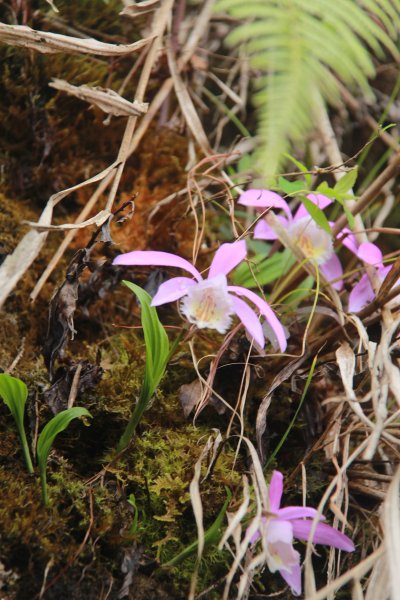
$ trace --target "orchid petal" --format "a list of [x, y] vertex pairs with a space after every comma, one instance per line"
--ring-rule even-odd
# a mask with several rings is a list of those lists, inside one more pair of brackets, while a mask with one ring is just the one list
[[[313, 518], [319, 513], [316, 509], [308, 507], [296, 506], [289, 506], [278, 510], [277, 513], [278, 518], [281, 519], [288, 520], [306, 518]], [[320, 516], [321, 519], [324, 519], [324, 516]]]
[[277, 338], [281, 352], [284, 352], [287, 346], [286, 338], [284, 328], [269, 305], [255, 293], [245, 288], [237, 286], [228, 286], [228, 290], [240, 296], [244, 296], [257, 306], [261, 313], [267, 320], [272, 328], [277, 337]]
[[375, 295], [368, 277], [365, 273], [361, 278], [359, 282], [355, 285], [353, 289], [349, 295], [349, 299], [348, 308], [349, 312], [357, 313], [368, 304], [374, 300]]
[[278, 236], [273, 229], [268, 225], [264, 219], [260, 219], [255, 226], [253, 234], [253, 238], [255, 239], [270, 240], [274, 240], [278, 239]]
[[[336, 529], [324, 523], [318, 523], [313, 536], [312, 543], [317, 544], [322, 544], [334, 547], [341, 550], [350, 551], [348, 552], [354, 551], [354, 545], [351, 539]], [[291, 520], [290, 522], [292, 526], [294, 537], [301, 540], [308, 541], [313, 524], [312, 520]]]
[[113, 265], [140, 266], [166, 266], [181, 268], [187, 271], [193, 275], [197, 281], [201, 281], [202, 277], [197, 269], [188, 261], [174, 254], [160, 251], [134, 251], [122, 254], [121, 254], [114, 259]]
[[240, 299], [232, 295], [231, 295], [234, 305], [236, 314], [252, 338], [253, 337], [257, 344], [263, 349], [265, 342], [263, 331], [259, 319], [254, 311], [249, 307], [247, 303]]
[[[312, 202], [322, 210], [329, 205], [332, 204], [332, 200], [324, 195], [320, 194], [309, 194], [305, 197]], [[295, 221], [306, 216], [311, 217], [307, 210], [303, 204], [301, 204], [296, 212], [294, 216]]]
[[[258, 239], [273, 240], [278, 239], [278, 236], [272, 227], [271, 228], [263, 218], [255, 225], [254, 231], [253, 238]], [[288, 220], [284, 217], [279, 215], [277, 217], [281, 223], [283, 227], [288, 228], [289, 224]]]
[[274, 544], [278, 542], [285, 544], [292, 545], [294, 536], [291, 522], [273, 518], [267, 521], [266, 535], [266, 539], [268, 544]]
[[280, 509], [280, 505], [283, 492], [283, 475], [281, 472], [274, 470], [269, 484], [269, 502], [270, 504], [269, 508], [272, 513], [277, 513]]
[[337, 280], [332, 283], [333, 288], [339, 291], [342, 289], [343, 285], [342, 277], [343, 275], [343, 270], [339, 259], [336, 254], [332, 254], [332, 255], [327, 261], [320, 265], [320, 269], [325, 278], [330, 282], [337, 279]]
[[364, 262], [371, 264], [381, 264], [383, 257], [381, 250], [374, 244], [370, 242], [363, 242], [359, 247], [357, 253], [357, 257]]
[[225, 243], [220, 246], [216, 252], [212, 261], [209, 271], [208, 278], [212, 278], [220, 274], [226, 275], [241, 262], [247, 255], [246, 243], [243, 239], [232, 243]]
[[301, 574], [301, 570], [300, 565], [295, 565], [297, 566], [293, 566], [291, 572], [286, 571], [282, 569], [279, 572], [285, 581], [290, 587], [293, 595], [297, 596], [301, 595], [302, 589]]
[[292, 217], [291, 211], [286, 201], [277, 194], [269, 190], [261, 189], [250, 189], [240, 195], [238, 203], [246, 206], [250, 206], [258, 208], [276, 208], [284, 210], [291, 221]]
[[196, 284], [195, 280], [185, 277], [176, 277], [165, 282], [160, 285], [157, 292], [153, 298], [150, 306], [157, 306], [180, 299], [183, 296], [187, 294], [188, 288]]
[[358, 246], [355, 235], [351, 231], [351, 230], [345, 226], [337, 236], [337, 239], [354, 254], [357, 255], [358, 251]]

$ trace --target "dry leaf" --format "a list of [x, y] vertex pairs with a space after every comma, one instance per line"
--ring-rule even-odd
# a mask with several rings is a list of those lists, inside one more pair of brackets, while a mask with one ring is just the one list
[[91, 87], [86, 85], [76, 86], [72, 85], [65, 81], [60, 79], [54, 79], [48, 86], [67, 93], [89, 103], [94, 104], [100, 108], [104, 112], [116, 116], [138, 116], [147, 112], [148, 104], [136, 101], [130, 102], [111, 89], [107, 89], [99, 87]]
[[82, 229], [86, 227], [91, 225], [95, 225], [99, 227], [103, 226], [109, 219], [112, 215], [111, 211], [106, 210], [102, 210], [94, 216], [89, 219], [79, 223], [69, 223], [57, 225], [45, 224], [47, 225], [41, 224], [39, 220], [39, 222], [34, 222], [26, 221], [27, 224], [34, 229], [41, 231], [56, 231], [78, 229]]
[[184, 415], [186, 419], [198, 403], [202, 393], [202, 383], [197, 379], [190, 383], [181, 385], [179, 389], [179, 400], [183, 409]]
[[137, 51], [150, 42], [154, 38], [150, 37], [146, 38], [132, 44], [121, 44], [121, 45], [105, 43], [92, 38], [77, 38], [54, 33], [34, 30], [29, 27], [20, 25], [11, 25], [0, 23], [0, 42], [16, 46], [20, 46], [32, 49], [44, 53], [55, 53], [59, 52], [74, 53], [82, 53], [106, 56], [115, 56], [127, 54]]
[[139, 4], [135, 2], [126, 5], [125, 7], [119, 14], [123, 16], [128, 16], [134, 18], [143, 15], [148, 14], [154, 10], [159, 2], [159, 0], [144, 0]]
[[43, 396], [45, 402], [50, 408], [54, 415], [68, 407], [68, 402], [76, 371], [80, 367], [80, 371], [76, 394], [78, 396], [88, 390], [94, 389], [100, 381], [103, 373], [102, 367], [91, 363], [87, 360], [77, 362], [73, 361], [69, 364], [65, 365], [56, 370], [55, 381], [51, 387], [45, 391]]
[[46, 366], [49, 372], [51, 381], [53, 380], [54, 370], [54, 363], [56, 359], [63, 351], [68, 341], [70, 333], [72, 340], [75, 332], [74, 327], [74, 315], [78, 298], [79, 279], [82, 273], [88, 264], [90, 252], [86, 248], [78, 251], [73, 258], [68, 267], [65, 280], [55, 293], [50, 303], [48, 329], [43, 351]]
[[[12, 254], [8, 255], [0, 266], [0, 309], [8, 296], [17, 284], [19, 280], [38, 255], [47, 237], [47, 233], [41, 233], [37, 231], [30, 231], [24, 236], [15, 249]], [[53, 205], [49, 203], [45, 208], [39, 220], [39, 225], [47, 225], [51, 222]]]

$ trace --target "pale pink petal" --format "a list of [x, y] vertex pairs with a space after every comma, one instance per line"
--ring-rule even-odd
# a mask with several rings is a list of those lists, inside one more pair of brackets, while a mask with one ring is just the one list
[[269, 495], [270, 511], [273, 513], [277, 513], [280, 509], [280, 505], [283, 492], [283, 475], [281, 472], [274, 470], [269, 484]]
[[381, 250], [374, 244], [370, 242], [365, 242], [360, 245], [358, 249], [357, 256], [360, 260], [369, 264], [374, 264], [376, 265], [381, 264], [383, 257]]
[[[347, 551], [354, 551], [354, 545], [351, 539], [336, 529], [324, 523], [318, 523], [313, 538], [312, 543], [317, 544], [323, 544]], [[291, 520], [290, 522], [292, 526], [294, 537], [301, 540], [308, 541], [313, 522], [309, 520], [303, 520]]]
[[343, 286], [342, 275], [343, 277], [343, 270], [339, 259], [336, 254], [332, 254], [332, 255], [327, 261], [320, 265], [320, 269], [325, 278], [330, 282], [336, 279], [339, 279], [331, 284], [336, 290], [340, 291]]
[[283, 327], [273, 311], [267, 303], [252, 291], [242, 287], [236, 286], [228, 286], [228, 290], [240, 296], [244, 296], [257, 306], [261, 313], [267, 320], [272, 328], [277, 338], [281, 350], [283, 353], [287, 345], [285, 332]]
[[274, 240], [278, 239], [278, 237], [274, 230], [268, 225], [264, 219], [261, 219], [256, 225], [254, 229], [253, 238], [255, 239]]
[[203, 279], [197, 269], [188, 261], [174, 254], [160, 251], [132, 251], [132, 252], [121, 254], [114, 259], [113, 265], [140, 266], [166, 266], [181, 268], [191, 273], [199, 282]]
[[[390, 271], [392, 269], [393, 265], [388, 265], [386, 266], [382, 265], [378, 265], [377, 270], [380, 281], [383, 283], [384, 280], [387, 275]], [[396, 285], [400, 284], [399, 283], [399, 280], [397, 280]]]
[[259, 208], [276, 208], [284, 210], [290, 221], [292, 218], [291, 211], [286, 201], [277, 194], [269, 190], [261, 189], [249, 189], [241, 195], [238, 202], [243, 205]]
[[180, 299], [183, 296], [187, 294], [188, 288], [196, 284], [195, 280], [184, 277], [176, 277], [165, 282], [160, 285], [157, 292], [153, 298], [150, 306], [157, 306]]
[[[318, 511], [314, 508], [297, 506], [289, 506], [278, 510], [277, 514], [280, 519], [288, 520], [306, 518], [314, 518], [317, 514]], [[324, 517], [322, 516], [319, 518], [324, 519]]]
[[240, 320], [243, 324], [246, 329], [260, 347], [263, 348], [265, 343], [263, 331], [258, 317], [254, 311], [250, 308], [246, 302], [237, 297], [232, 295], [235, 311]]
[[355, 285], [353, 289], [350, 293], [349, 298], [348, 308], [349, 312], [356, 313], [358, 312], [372, 301], [375, 299], [375, 295], [368, 277], [365, 273], [361, 278], [359, 282]]
[[266, 534], [267, 543], [271, 545], [275, 544], [279, 542], [286, 545], [291, 546], [293, 541], [293, 530], [290, 522], [273, 518], [268, 520]]
[[[325, 196], [321, 194], [308, 194], [306, 197], [317, 206], [322, 210], [328, 205], [332, 204], [332, 200]], [[295, 214], [294, 219], [295, 221], [306, 216], [310, 216], [307, 210], [303, 204], [301, 204]]]
[[[278, 237], [274, 230], [268, 225], [264, 219], [261, 219], [256, 225], [254, 229], [254, 233], [253, 238], [258, 239], [273, 240], [278, 239]], [[287, 229], [289, 225], [288, 221], [285, 217], [278, 215], [277, 217], [280, 221], [283, 226]]]
[[348, 227], [344, 227], [338, 235], [337, 234], [337, 239], [354, 254], [357, 255], [358, 249], [358, 244], [354, 235]]
[[232, 243], [223, 243], [218, 249], [215, 254], [211, 264], [208, 276], [209, 279], [221, 274], [226, 275], [241, 262], [247, 255], [246, 243], [243, 239]]
[[293, 566], [291, 572], [286, 571], [282, 569], [279, 572], [285, 581], [290, 587], [293, 595], [297, 596], [301, 595], [302, 589], [301, 574], [301, 570], [300, 565], [295, 565], [297, 566]]

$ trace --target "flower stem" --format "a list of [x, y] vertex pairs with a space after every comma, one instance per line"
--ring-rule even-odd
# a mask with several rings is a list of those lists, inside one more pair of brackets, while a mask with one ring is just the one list
[[46, 464], [40, 466], [40, 473], [41, 487], [43, 503], [47, 506], [49, 504], [49, 500], [47, 488]]
[[26, 436], [24, 428], [18, 426], [18, 429], [21, 443], [24, 456], [27, 467], [30, 474], [33, 474], [34, 472], [33, 466], [30, 454], [29, 447]]

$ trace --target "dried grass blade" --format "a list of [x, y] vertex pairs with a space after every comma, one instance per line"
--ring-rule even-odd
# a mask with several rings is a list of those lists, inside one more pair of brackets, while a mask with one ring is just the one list
[[391, 600], [400, 600], [400, 571], [399, 567], [400, 563], [400, 465], [389, 487], [384, 505], [383, 514], [383, 523], [385, 535], [384, 541], [386, 548], [386, 559], [388, 566], [391, 593], [390, 596]]
[[30, 231], [25, 235], [14, 250], [12, 254], [8, 255], [0, 267], [0, 308], [4, 303], [9, 294], [39, 254], [46, 240], [48, 230], [51, 229], [51, 222], [54, 206], [70, 193], [80, 188], [103, 179], [115, 169], [118, 163], [112, 163], [108, 168], [89, 179], [76, 185], [55, 194], [50, 197], [41, 215], [38, 223], [31, 225], [42, 231]]
[[147, 112], [148, 104], [136, 101], [130, 102], [113, 90], [99, 87], [91, 87], [86, 85], [76, 86], [70, 84], [66, 81], [59, 79], [54, 79], [48, 86], [67, 93], [89, 103], [98, 106], [104, 112], [116, 116], [139, 116]]
[[145, 38], [132, 44], [112, 44], [101, 42], [92, 38], [83, 39], [54, 33], [34, 30], [27, 26], [17, 25], [11, 25], [0, 23], [0, 42], [16, 46], [20, 46], [38, 51], [42, 53], [55, 53], [59, 52], [72, 53], [79, 53], [106, 56], [117, 56], [131, 53], [139, 50], [153, 40], [152, 37]]
[[167, 48], [168, 63], [175, 90], [176, 96], [187, 124], [194, 138], [206, 155], [211, 154], [211, 149], [209, 145], [208, 139], [204, 130], [201, 122], [185, 84], [179, 73], [179, 69], [173, 56], [171, 48]]
[[198, 567], [200, 561], [204, 550], [205, 536], [203, 521], [203, 508], [200, 493], [200, 485], [201, 469], [203, 461], [215, 444], [213, 436], [210, 436], [197, 461], [194, 468], [194, 475], [189, 487], [191, 501], [196, 523], [198, 536], [197, 559], [195, 569], [192, 577], [191, 586], [189, 597], [190, 599], [194, 598], [197, 579]]

